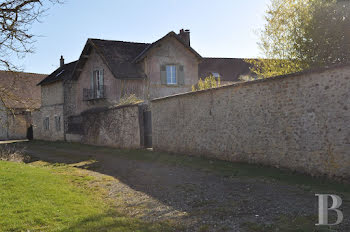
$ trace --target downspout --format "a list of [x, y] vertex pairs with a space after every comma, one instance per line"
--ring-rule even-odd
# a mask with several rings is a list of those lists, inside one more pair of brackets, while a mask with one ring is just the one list
[[65, 80], [62, 81], [63, 93], [63, 109], [62, 113], [63, 125], [63, 129], [64, 141], [68, 141], [66, 139], [66, 120], [65, 116], [66, 106], [66, 89]]

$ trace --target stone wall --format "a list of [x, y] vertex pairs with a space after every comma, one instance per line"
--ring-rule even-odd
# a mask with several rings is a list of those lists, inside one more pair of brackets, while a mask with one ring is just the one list
[[[158, 46], [152, 50], [149, 55], [145, 58], [144, 62], [144, 66], [145, 72], [148, 78], [147, 91], [147, 99], [152, 99], [160, 97], [169, 96], [167, 95], [182, 93], [190, 91], [193, 85], [197, 84], [198, 80], [198, 66], [199, 62], [198, 58], [181, 44], [179, 41], [172, 37], [165, 40]], [[161, 65], [166, 65], [169, 64], [175, 64], [184, 66], [184, 85], [177, 85], [173, 86], [161, 84], [161, 76], [160, 71]]]
[[[57, 141], [64, 140], [64, 125], [63, 110], [63, 106], [64, 105], [61, 104], [57, 105], [47, 106], [43, 106], [37, 111], [33, 112], [33, 133], [34, 139], [41, 140]], [[47, 130], [44, 126], [44, 122], [45, 118], [49, 118], [49, 127]], [[60, 117], [59, 123], [59, 127], [58, 124], [56, 127], [56, 121], [55, 117]]]
[[12, 109], [12, 111], [4, 107], [0, 107], [0, 140], [5, 140], [26, 139], [27, 137], [27, 133], [28, 129], [32, 123], [32, 113], [33, 112], [20, 109]]
[[43, 106], [62, 104], [63, 104], [64, 99], [63, 98], [63, 85], [62, 81], [58, 81], [58, 82], [51, 83], [46, 85], [42, 85], [41, 88], [41, 101]]
[[[95, 49], [93, 49], [79, 76], [77, 80], [71, 82], [71, 89], [70, 93], [66, 95], [65, 104], [69, 103], [74, 105], [71, 112], [67, 113], [67, 116], [74, 116], [78, 115], [82, 112], [91, 109], [99, 107], [105, 107], [111, 104], [118, 102], [121, 96], [121, 89], [122, 85], [120, 79], [116, 79], [105, 63]], [[104, 82], [105, 87], [106, 85], [105, 94], [105, 98], [92, 100], [87, 101], [83, 99], [83, 89], [91, 89], [91, 78], [93, 70], [97, 70], [95, 69], [103, 70]]]
[[83, 128], [83, 132], [81, 136], [81, 142], [86, 144], [107, 146], [130, 149], [139, 148], [142, 146], [141, 141], [141, 132], [140, 128], [142, 127], [142, 109], [137, 105], [128, 105], [126, 106], [121, 106], [112, 108], [96, 109], [90, 110], [82, 113], [81, 118], [81, 127]]
[[8, 138], [8, 126], [7, 111], [5, 107], [4, 108], [0, 102], [0, 140], [7, 140]]
[[26, 139], [27, 137], [27, 132], [32, 122], [32, 116], [30, 111], [20, 111], [16, 113], [14, 113], [8, 112], [8, 117], [7, 115], [8, 123], [8, 139]]
[[[64, 140], [64, 121], [65, 121], [63, 112], [64, 94], [63, 81], [58, 81], [56, 82], [41, 86], [41, 100], [42, 104], [39, 110], [33, 112], [32, 116], [33, 124], [33, 133], [34, 139], [43, 140], [55, 141], [59, 141]], [[44, 122], [45, 118], [49, 118], [49, 128], [44, 128]], [[59, 117], [59, 124], [56, 123], [57, 117]]]
[[287, 168], [315, 175], [339, 176], [350, 179], [350, 66], [338, 66], [332, 68], [267, 79], [235, 84], [213, 89], [152, 100], [153, 146], [154, 150], [212, 157], [224, 160], [250, 162]]

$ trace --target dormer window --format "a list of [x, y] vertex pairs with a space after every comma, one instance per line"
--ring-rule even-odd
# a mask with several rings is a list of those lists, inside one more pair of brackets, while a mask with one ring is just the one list
[[212, 75], [216, 78], [215, 79], [221, 78], [220, 74], [216, 72], [212, 72], [211, 75]]

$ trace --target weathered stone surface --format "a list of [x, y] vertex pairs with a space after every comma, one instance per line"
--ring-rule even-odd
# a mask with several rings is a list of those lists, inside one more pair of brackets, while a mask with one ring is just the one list
[[[64, 129], [63, 106], [64, 106], [63, 83], [61, 81], [41, 86], [41, 100], [42, 104], [40, 109], [32, 113], [33, 121], [33, 131], [34, 139], [54, 141], [59, 140], [64, 140]], [[44, 127], [44, 122], [45, 118], [49, 118], [49, 128], [47, 131]], [[60, 117], [60, 126], [56, 127], [55, 117]]]
[[84, 131], [81, 137], [81, 142], [87, 144], [108, 146], [120, 148], [141, 148], [140, 132], [139, 111], [139, 105], [131, 105], [129, 106], [124, 106], [103, 110], [99, 110], [95, 112], [92, 111], [82, 114], [82, 127]]
[[49, 84], [41, 86], [41, 96], [42, 106], [55, 105], [59, 104], [63, 104], [64, 101], [63, 96], [63, 85], [62, 81], [58, 81], [60, 82], [56, 82]]
[[32, 122], [32, 112], [23, 110], [12, 109], [12, 111], [4, 107], [0, 107], [0, 140], [5, 140], [26, 139], [27, 137], [27, 131], [30, 126]]
[[[33, 131], [34, 139], [43, 140], [55, 141], [60, 140], [64, 140], [63, 116], [63, 106], [64, 105], [60, 104], [58, 105], [42, 106], [39, 111], [37, 111], [33, 112]], [[49, 118], [49, 129], [45, 130], [44, 126], [44, 122], [45, 118]], [[55, 117], [60, 117], [60, 126], [56, 127]]]
[[345, 177], [350, 178], [350, 66], [345, 66], [316, 72], [247, 83], [242, 83], [210, 90], [164, 98], [152, 101], [153, 147], [156, 150], [197, 155], [203, 155], [231, 161], [241, 161], [258, 163], [288, 168], [316, 175], [324, 175]]
[[[144, 66], [145, 72], [148, 77], [147, 90], [147, 95], [145, 99], [151, 99], [191, 91], [191, 86], [197, 84], [198, 80], [198, 65], [199, 61], [192, 53], [181, 45], [179, 41], [171, 37], [164, 41], [148, 55], [144, 61]], [[184, 85], [177, 85], [173, 86], [167, 85], [162, 85], [160, 77], [160, 66], [168, 64], [180, 64], [184, 66], [184, 71], [185, 75], [184, 80]]]
[[[74, 117], [79, 117], [82, 112], [102, 107], [109, 107], [117, 104], [122, 97], [134, 94], [139, 98], [145, 100], [146, 104], [151, 98], [165, 96], [176, 93], [180, 93], [192, 90], [191, 86], [197, 83], [198, 79], [198, 58], [181, 44], [177, 39], [170, 37], [163, 41], [149, 53], [141, 63], [147, 78], [128, 79], [123, 76], [114, 76], [103, 57], [101, 57], [97, 48], [92, 48], [89, 57], [84, 65], [78, 78], [70, 80], [59, 81], [49, 84], [42, 85], [42, 98], [43, 106], [37, 114], [35, 132], [35, 139], [61, 140], [74, 141], [80, 141], [80, 134], [69, 132], [69, 118]], [[183, 66], [184, 70], [184, 84], [178, 85], [167, 85], [161, 84], [160, 67], [168, 64], [174, 64]], [[104, 98], [84, 100], [84, 89], [91, 89], [91, 79], [93, 71], [97, 69], [103, 71], [103, 84], [105, 87]], [[50, 126], [52, 118], [56, 115], [60, 115], [64, 130], [63, 136], [55, 131], [50, 130], [44, 131], [43, 126], [44, 117], [50, 117]], [[54, 112], [47, 112], [51, 109]], [[116, 144], [120, 143], [117, 140]]]
[[8, 120], [7, 124], [8, 128], [7, 132], [8, 138], [6, 139], [26, 139], [27, 137], [27, 131], [30, 126], [32, 122], [32, 112], [28, 111], [22, 111], [20, 110], [14, 113], [10, 112], [7, 112], [7, 120]]

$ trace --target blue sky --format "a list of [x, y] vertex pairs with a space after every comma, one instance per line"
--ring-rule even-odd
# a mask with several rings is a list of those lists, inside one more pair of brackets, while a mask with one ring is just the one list
[[182, 28], [191, 30], [191, 46], [204, 57], [233, 57], [237, 58], [256, 57], [260, 55], [257, 43], [259, 38], [257, 32], [264, 24], [263, 17], [270, 0], [143, 0], [65, 0], [65, 4], [53, 6], [42, 19], [42, 23], [33, 24], [32, 32], [40, 37], [36, 38], [35, 53], [27, 55], [24, 59], [18, 61], [25, 71], [39, 73], [50, 73], [58, 67], [60, 54], [64, 56], [66, 63], [78, 59], [87, 38], [94, 38], [140, 42], [154, 42], [170, 31], [177, 32]]

